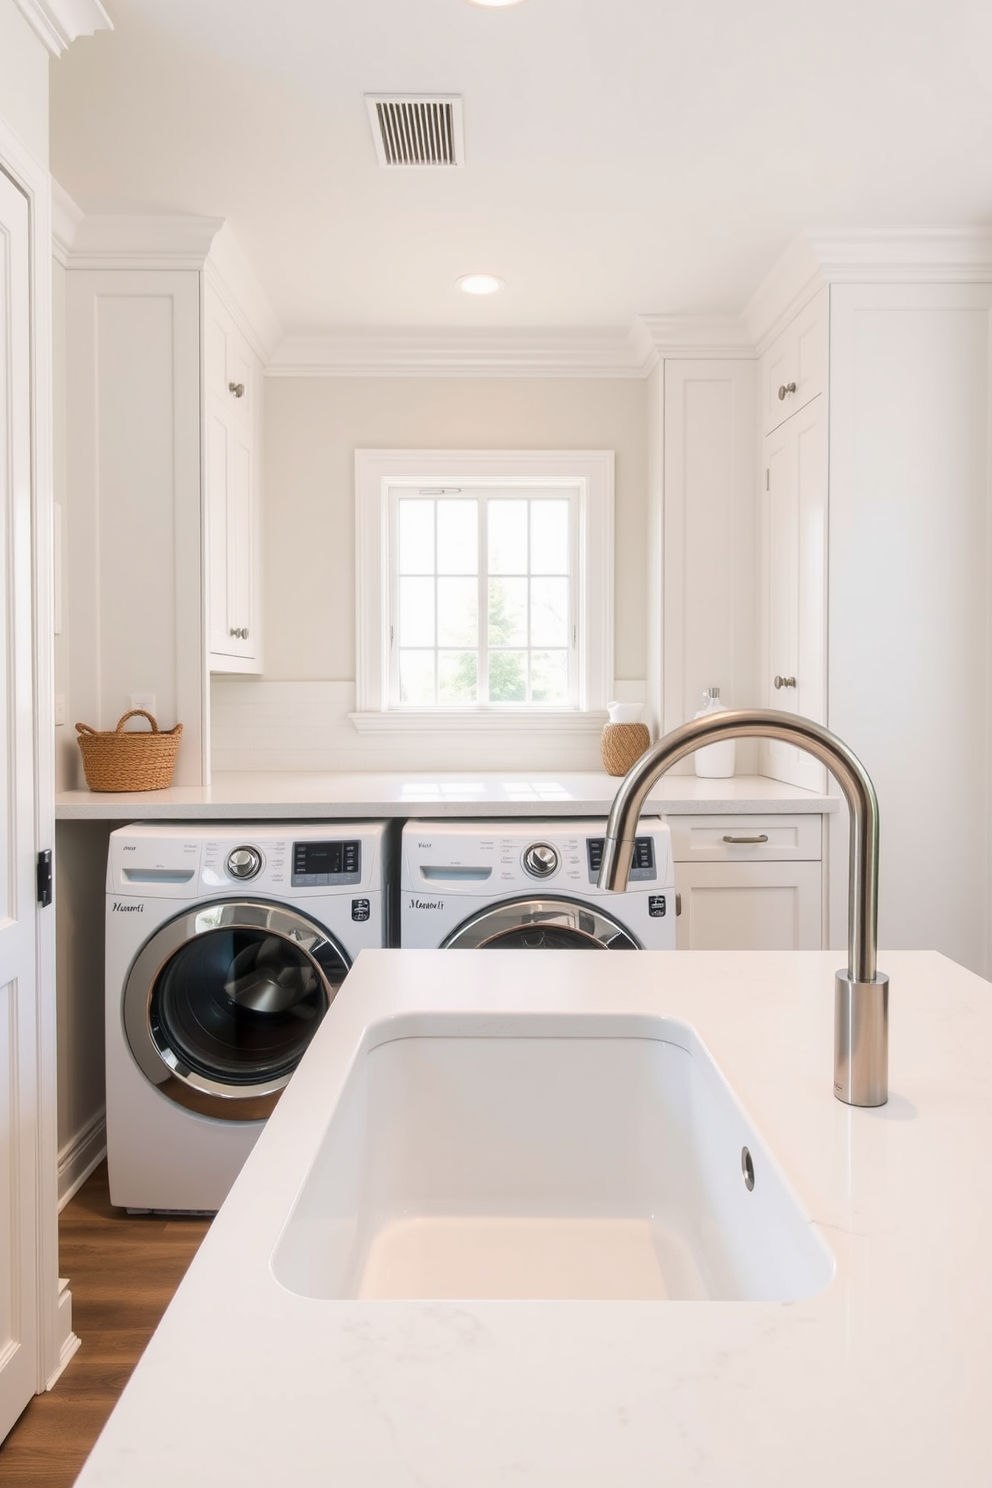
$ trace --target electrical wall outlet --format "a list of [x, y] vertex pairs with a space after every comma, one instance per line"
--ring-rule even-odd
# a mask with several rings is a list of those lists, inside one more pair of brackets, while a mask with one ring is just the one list
[[156, 704], [156, 695], [152, 693], [135, 693], [129, 695], [129, 709], [141, 709], [157, 717]]
[[64, 725], [66, 721], [66, 699], [64, 694], [56, 694], [54, 697], [54, 722], [56, 726]]

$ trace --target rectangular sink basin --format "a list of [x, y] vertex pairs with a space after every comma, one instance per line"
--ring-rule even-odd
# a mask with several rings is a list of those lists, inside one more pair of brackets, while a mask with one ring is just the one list
[[796, 1300], [821, 1290], [834, 1274], [834, 1259], [711, 1057], [690, 1026], [660, 1017], [505, 1017], [477, 1027], [467, 1016], [453, 1032], [450, 1015], [432, 1031], [429, 1014], [405, 1037], [396, 1022], [372, 1028], [356, 1059], [273, 1256], [272, 1269], [281, 1286], [304, 1297], [324, 1299], [453, 1298], [699, 1300]]

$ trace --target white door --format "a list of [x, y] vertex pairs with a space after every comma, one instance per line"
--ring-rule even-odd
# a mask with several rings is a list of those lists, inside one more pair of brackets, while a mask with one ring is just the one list
[[29, 210], [27, 198], [0, 169], [0, 778], [5, 786], [0, 797], [0, 1441], [5, 1436], [37, 1388], [39, 1341], [37, 1302], [37, 1086], [35, 822], [32, 596], [31, 407]]

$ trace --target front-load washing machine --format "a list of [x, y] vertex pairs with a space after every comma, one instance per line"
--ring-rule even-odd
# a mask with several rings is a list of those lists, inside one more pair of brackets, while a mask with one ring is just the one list
[[138, 824], [110, 834], [106, 911], [106, 1013], [107, 1143], [111, 1203], [134, 1210], [213, 1211], [220, 1206], [359, 950], [388, 944], [390, 847], [393, 829], [383, 822], [305, 823]]
[[500, 948], [675, 949], [675, 906], [674, 874], [669, 829], [661, 819], [641, 817], [628, 887], [622, 894], [599, 889], [597, 882], [607, 824], [602, 820], [444, 821], [410, 821], [403, 828], [400, 888], [400, 945], [424, 948]]

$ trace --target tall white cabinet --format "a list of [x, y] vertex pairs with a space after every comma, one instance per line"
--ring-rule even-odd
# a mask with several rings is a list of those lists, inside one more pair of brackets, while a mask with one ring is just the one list
[[[985, 976], [990, 972], [990, 825], [992, 542], [989, 451], [992, 428], [992, 244], [979, 234], [904, 234], [814, 242], [793, 249], [753, 303], [761, 359], [764, 421], [812, 383], [783, 364], [780, 352], [805, 328], [811, 361], [820, 356], [826, 378], [800, 409], [763, 431], [761, 534], [761, 701], [822, 720], [853, 747], [874, 779], [881, 815], [879, 938], [881, 948], [935, 947]], [[828, 820], [829, 939], [838, 948], [846, 942], [847, 817], [844, 809]], [[773, 777], [805, 784], [798, 759], [770, 748], [762, 754], [763, 769]]]
[[222, 287], [208, 265], [204, 288], [203, 336], [204, 346], [204, 404], [207, 651], [210, 671], [260, 672], [262, 668], [259, 556], [261, 415], [263, 383], [261, 362], [223, 296]]
[[[184, 724], [174, 783], [195, 785], [209, 781], [209, 675], [211, 671], [256, 671], [261, 669], [261, 619], [259, 603], [259, 460], [263, 383], [259, 339], [238, 295], [237, 262], [218, 218], [83, 217], [63, 249], [66, 272], [66, 465], [65, 560], [68, 600], [70, 716], [101, 729], [113, 728], [136, 696], [153, 697], [161, 726]], [[65, 781], [80, 779], [73, 738], [66, 741]]]
[[[782, 331], [761, 358], [759, 379], [762, 390], [762, 478], [759, 482], [761, 508], [758, 701], [762, 705], [826, 722], [827, 361], [828, 305], [825, 289]], [[758, 752], [762, 773], [809, 789], [823, 790], [824, 770], [810, 755], [781, 741], [763, 741]]]
[[990, 367], [992, 363], [992, 274], [985, 283], [838, 284], [831, 287], [829, 493], [830, 505], [828, 675], [829, 724], [859, 751], [878, 791], [882, 822], [880, 943], [902, 947], [934, 946], [983, 975], [990, 975], [990, 714], [992, 567], [990, 548]]

